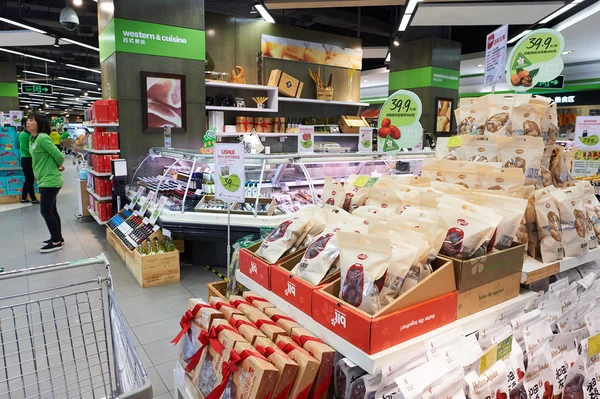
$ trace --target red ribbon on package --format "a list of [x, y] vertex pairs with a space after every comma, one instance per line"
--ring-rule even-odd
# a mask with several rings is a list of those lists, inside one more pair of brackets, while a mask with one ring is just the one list
[[239, 334], [239, 331], [234, 327], [230, 325], [226, 324], [219, 324], [219, 325], [215, 327], [217, 335], [224, 330], [226, 330], [234, 332]]
[[313, 342], [324, 343], [323, 341], [316, 337], [305, 335], [298, 336], [292, 334], [292, 339], [301, 346], [303, 347], [305, 343], [310, 341]]
[[270, 347], [265, 347], [261, 345], [257, 345], [256, 348], [258, 352], [262, 355], [267, 358], [273, 354], [277, 352], [276, 351], [274, 348]]
[[268, 302], [267, 300], [261, 297], [253, 296], [247, 296], [245, 299], [251, 303], [253, 303], [255, 301], [264, 302]]
[[286, 321], [296, 322], [295, 320], [289, 317], [284, 315], [280, 315], [276, 314], [277, 315], [274, 315], [270, 318], [275, 322], [276, 322], [280, 320], [288, 320]]
[[[210, 344], [216, 350], [221, 353], [223, 349], [220, 343], [217, 338], [218, 334], [215, 328], [213, 326], [209, 332], [202, 330], [198, 338], [201, 344], [201, 346], [197, 352], [190, 358], [188, 364], [185, 369], [186, 372], [189, 373], [194, 370], [200, 360], [202, 354], [204, 349]], [[220, 347], [220, 351], [216, 348]]]
[[268, 126], [267, 124], [263, 119], [263, 122], [261, 124], [263, 131], [264, 132], [268, 132], [268, 128], [267, 130]]
[[277, 324], [271, 320], [264, 319], [260, 319], [255, 323], [256, 327], [260, 329], [263, 326], [261, 325], [268, 325], [277, 326]]
[[237, 364], [252, 356], [262, 359], [266, 361], [266, 360], [262, 355], [257, 352], [248, 350], [244, 350], [238, 355], [236, 351], [232, 349], [230, 356], [229, 361], [223, 363], [222, 368], [222, 373], [223, 379], [221, 383], [216, 387], [213, 390], [210, 394], [205, 397], [205, 399], [219, 399], [222, 395], [226, 387], [229, 380], [234, 372], [237, 371]]
[[231, 302], [230, 303], [236, 308], [238, 308], [240, 304], [245, 304], [251, 306], [251, 304], [244, 300], [238, 299]]
[[278, 341], [277, 345], [284, 353], [288, 354], [294, 350], [298, 350], [308, 355], [310, 354], [307, 351], [302, 348], [291, 343], [287, 343], [287, 344], [282, 341]]
[[235, 307], [228, 303], [224, 302], [216, 302], [214, 306], [217, 310], [219, 310], [223, 307], [227, 307], [233, 309], [235, 309]]
[[240, 319], [236, 320], [235, 321], [232, 317], [229, 321], [230, 325], [238, 329], [242, 325], [246, 325], [252, 327], [257, 328], [255, 324], [249, 321]]
[[209, 309], [213, 307], [209, 305], [196, 304], [192, 310], [187, 310], [182, 317], [180, 322], [181, 330], [179, 333], [170, 343], [177, 344], [184, 335], [186, 334], [190, 327], [192, 321], [196, 316], [200, 309], [209, 307]]
[[318, 399], [322, 397], [325, 392], [329, 389], [332, 373], [330, 372], [327, 376], [316, 388], [312, 396], [313, 399]]

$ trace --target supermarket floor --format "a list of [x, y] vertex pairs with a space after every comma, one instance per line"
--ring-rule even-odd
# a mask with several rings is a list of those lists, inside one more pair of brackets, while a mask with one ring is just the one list
[[[30, 205], [22, 208], [0, 211], [0, 267], [9, 270], [87, 258], [105, 253], [111, 264], [118, 304], [123, 312], [139, 354], [152, 383], [155, 398], [165, 399], [171, 398], [173, 391], [173, 372], [177, 351], [169, 342], [179, 331], [179, 321], [187, 306], [187, 300], [191, 297], [207, 297], [207, 283], [214, 281], [218, 278], [202, 267], [187, 266], [181, 267], [181, 282], [142, 290], [119, 257], [106, 240], [105, 227], [98, 225], [92, 218], [88, 221], [77, 220], [77, 170], [68, 157], [64, 174], [65, 182], [58, 198], [58, 204], [65, 244], [64, 250], [48, 254], [41, 254], [39, 250], [43, 241], [50, 237], [39, 211], [39, 206]], [[87, 280], [105, 272], [102, 267], [87, 266], [80, 269], [55, 272], [38, 276], [0, 282], [0, 297]]]

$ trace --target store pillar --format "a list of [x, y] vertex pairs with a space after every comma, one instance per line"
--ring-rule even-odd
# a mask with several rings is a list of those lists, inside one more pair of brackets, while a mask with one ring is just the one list
[[[423, 107], [421, 122], [422, 126], [430, 133], [436, 133], [437, 109], [436, 98], [454, 99], [454, 110], [458, 107], [458, 94], [460, 75], [461, 43], [439, 38], [432, 37], [401, 43], [399, 47], [392, 47], [389, 83], [389, 95], [398, 90], [403, 89], [412, 91], [420, 97]], [[454, 120], [450, 132], [454, 131], [456, 125]]]
[[19, 110], [18, 89], [16, 68], [15, 64], [9, 63], [0, 63], [0, 112], [7, 112], [10, 110]]
[[149, 147], [163, 147], [163, 128], [144, 128], [144, 117], [143, 112], [146, 95], [143, 91], [142, 72], [185, 76], [185, 84], [181, 91], [182, 96], [179, 111], [185, 129], [173, 129], [173, 148], [200, 149], [206, 131], [204, 74], [205, 70], [204, 0], [149, 1], [145, 0], [98, 0], [98, 7], [100, 55], [102, 75], [102, 93], [104, 99], [117, 99], [119, 108], [119, 124], [121, 157], [127, 158], [130, 174], [148, 154]]

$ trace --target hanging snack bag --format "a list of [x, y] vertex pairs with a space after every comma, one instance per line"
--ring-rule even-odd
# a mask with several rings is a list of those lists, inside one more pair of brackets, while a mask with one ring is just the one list
[[465, 381], [468, 387], [468, 397], [472, 399], [484, 399], [492, 397], [499, 399], [508, 399], [508, 379], [507, 381], [508, 368], [504, 362], [501, 360], [495, 363], [483, 373], [479, 375], [476, 371], [472, 371], [465, 376]]
[[494, 136], [469, 136], [465, 135], [461, 137], [461, 146], [462, 160], [474, 162], [494, 162], [498, 161], [498, 147]]
[[573, 365], [568, 369], [562, 397], [564, 399], [579, 399], [584, 398], [584, 384], [587, 374], [584, 363], [583, 356], [578, 356], [575, 361]]
[[358, 308], [372, 315], [380, 309], [379, 295], [383, 287], [385, 274], [390, 264], [392, 253], [390, 240], [386, 238], [368, 235], [339, 232], [337, 236], [340, 252], [341, 282], [341, 288], [339, 297], [349, 304]]
[[485, 131], [485, 135], [506, 136], [511, 136], [511, 114], [514, 100], [513, 96], [497, 95], [489, 95], [489, 111], [488, 118], [486, 122]]
[[542, 116], [542, 134], [544, 138], [544, 142], [548, 145], [553, 145], [559, 136], [558, 120], [557, 113], [557, 105], [554, 101], [550, 100], [545, 109]]
[[588, 249], [586, 236], [587, 230], [586, 219], [587, 217], [584, 209], [580, 191], [573, 188], [566, 188], [561, 190], [550, 191], [550, 195], [554, 198], [555, 203], [559, 211], [562, 234], [562, 242], [565, 252], [565, 256], [572, 257], [576, 257], [587, 253]]
[[435, 153], [437, 159], [452, 160], [457, 160], [462, 157], [460, 156], [461, 148], [460, 146], [455, 146], [451, 147], [447, 144], [449, 144], [449, 137], [438, 137], [436, 142]]
[[545, 342], [552, 337], [553, 333], [546, 319], [542, 318], [534, 323], [527, 324], [522, 330], [526, 352], [531, 353], [536, 347]]
[[532, 100], [530, 95], [518, 95], [515, 99], [515, 105], [513, 109], [512, 120], [512, 130], [513, 136], [521, 136], [542, 137], [542, 116], [543, 108], [542, 108]]
[[361, 186], [357, 186], [359, 177], [365, 177], [352, 174], [346, 180], [344, 184], [345, 196], [343, 205], [343, 209], [350, 213], [351, 213], [359, 207], [364, 205], [370, 187], [377, 183], [377, 178], [367, 178], [366, 183]]
[[331, 205], [337, 207], [342, 207], [344, 203], [345, 197], [345, 192], [342, 183], [328, 176], [325, 176], [324, 181], [322, 200], [323, 204]]
[[475, 163], [470, 162], [466, 164], [465, 163], [453, 162], [452, 165], [446, 165], [444, 169], [441, 172], [444, 182], [456, 184], [468, 189], [475, 189], [479, 187], [478, 185], [477, 172], [475, 168]]
[[527, 370], [524, 379], [524, 386], [527, 391], [529, 399], [552, 399], [558, 387], [556, 379], [554, 367], [550, 350], [549, 343], [546, 341], [535, 348], [529, 353]]
[[590, 220], [592, 224], [594, 230], [597, 237], [600, 237], [600, 203], [594, 193], [586, 196], [582, 199], [587, 216]]
[[578, 344], [584, 338], [583, 331], [576, 331], [576, 332], [557, 334], [553, 335], [549, 340], [550, 349], [555, 369], [555, 373], [557, 381], [557, 387], [556, 394], [559, 395], [563, 393], [567, 382], [569, 370], [576, 362], [579, 355], [577, 350]]
[[537, 226], [537, 234], [540, 240], [540, 251], [542, 259], [544, 263], [557, 261], [564, 258], [565, 251], [563, 247], [563, 236], [561, 226], [560, 214], [556, 205], [552, 197], [547, 189], [541, 189], [534, 192], [535, 202], [535, 206]]
[[352, 383], [366, 373], [362, 369], [347, 358], [343, 358], [335, 364], [334, 371], [334, 390], [336, 398], [341, 399], [349, 399], [350, 397]]
[[477, 173], [478, 185], [482, 190], [505, 191], [514, 195], [524, 186], [525, 180], [524, 175], [522, 170], [515, 168], [486, 168], [485, 165], [475, 164], [475, 169]]
[[544, 151], [542, 157], [540, 169], [540, 175], [538, 176], [538, 180], [535, 184], [536, 188], [538, 189], [554, 185], [553, 184], [552, 175], [550, 171], [550, 162], [553, 150], [553, 146], [545, 146]]
[[488, 115], [488, 96], [476, 98], [460, 98], [457, 121], [458, 134], [477, 135], [481, 135], [485, 132], [485, 127]]
[[442, 171], [448, 164], [446, 160], [426, 158], [422, 160], [421, 176], [431, 179], [433, 181], [439, 181], [443, 183], [444, 179], [442, 175]]
[[541, 137], [528, 137], [498, 137], [497, 141], [498, 143], [500, 161], [504, 164], [504, 167], [514, 167], [523, 169], [525, 177], [525, 185], [531, 185], [535, 184], [540, 169], [542, 156], [544, 151], [544, 146]]
[[444, 220], [448, 227], [445, 239], [440, 251], [443, 255], [459, 259], [470, 259], [484, 243], [489, 243], [493, 240], [493, 236], [496, 229], [501, 220], [501, 216], [486, 209], [469, 203], [449, 195], [444, 195], [441, 199], [439, 205], [441, 217]]

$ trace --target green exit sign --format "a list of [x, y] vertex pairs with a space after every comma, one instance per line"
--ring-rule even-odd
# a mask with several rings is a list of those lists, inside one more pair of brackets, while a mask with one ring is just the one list
[[563, 89], [564, 87], [564, 75], [559, 75], [554, 79], [550, 81], [546, 82], [539, 82], [534, 86], [537, 88], [558, 89]]
[[23, 93], [42, 94], [53, 94], [53, 86], [51, 85], [44, 84], [22, 83], [21, 85], [21, 89]]

